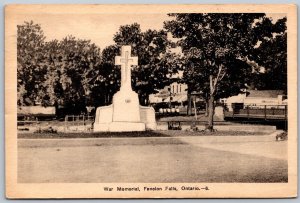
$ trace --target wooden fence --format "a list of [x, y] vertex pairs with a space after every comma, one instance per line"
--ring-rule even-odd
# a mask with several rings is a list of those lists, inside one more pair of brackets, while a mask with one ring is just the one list
[[263, 106], [257, 106], [253, 107], [251, 106], [247, 106], [241, 109], [238, 108], [234, 108], [233, 111], [229, 111], [225, 112], [225, 118], [242, 118], [255, 119], [274, 120], [287, 120], [288, 118], [288, 109], [287, 105], [270, 106], [266, 105], [261, 105]]
[[67, 115], [65, 116], [64, 127], [64, 131], [91, 131], [92, 129], [92, 125], [94, 121], [94, 116], [82, 115]]

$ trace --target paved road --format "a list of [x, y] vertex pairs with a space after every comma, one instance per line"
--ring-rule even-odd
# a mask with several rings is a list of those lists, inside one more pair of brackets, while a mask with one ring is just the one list
[[44, 182], [84, 183], [93, 182], [197, 182], [282, 182], [287, 181], [287, 141], [275, 142], [273, 137], [267, 136], [194, 136], [191, 137], [110, 138], [58, 139], [18, 139], [18, 181], [39, 183]]

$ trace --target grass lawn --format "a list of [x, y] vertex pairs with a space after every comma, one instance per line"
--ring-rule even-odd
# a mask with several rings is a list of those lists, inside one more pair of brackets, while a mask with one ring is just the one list
[[191, 136], [243, 136], [262, 135], [266, 135], [266, 133], [264, 132], [258, 132], [236, 131], [218, 131], [214, 132], [198, 131], [190, 131], [172, 130], [168, 130], [166, 131], [156, 131], [134, 132], [98, 132], [92, 133], [94, 132], [88, 133], [83, 132], [81, 133], [60, 133], [62, 132], [54, 133], [18, 133], [18, 138], [74, 138], [102, 138], [109, 137], [107, 138], [116, 137], [168, 137]]

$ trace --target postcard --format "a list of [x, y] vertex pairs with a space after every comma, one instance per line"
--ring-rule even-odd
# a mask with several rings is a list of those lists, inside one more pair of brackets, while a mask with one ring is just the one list
[[5, 109], [6, 197], [10, 199], [79, 198], [288, 198], [297, 197], [297, 11], [296, 5], [289, 4], [275, 5], [269, 4], [179, 5], [49, 5], [12, 4], [5, 7]]

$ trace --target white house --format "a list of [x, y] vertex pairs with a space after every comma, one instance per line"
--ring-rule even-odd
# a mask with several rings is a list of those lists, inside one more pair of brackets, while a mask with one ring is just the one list
[[229, 111], [232, 111], [232, 104], [235, 103], [239, 103], [251, 108], [266, 108], [270, 108], [274, 107], [279, 108], [281, 107], [284, 108], [284, 105], [287, 105], [287, 99], [282, 90], [247, 90], [247, 92], [243, 93], [241, 93], [238, 95], [230, 97], [226, 99], [222, 99], [222, 100], [226, 105]]
[[173, 82], [171, 85], [167, 86], [166, 86], [157, 93], [155, 94], [151, 94], [149, 97], [150, 103], [151, 103], [170, 102], [170, 98], [172, 102], [177, 102], [181, 103], [182, 102], [187, 101], [187, 85], [182, 83]]

